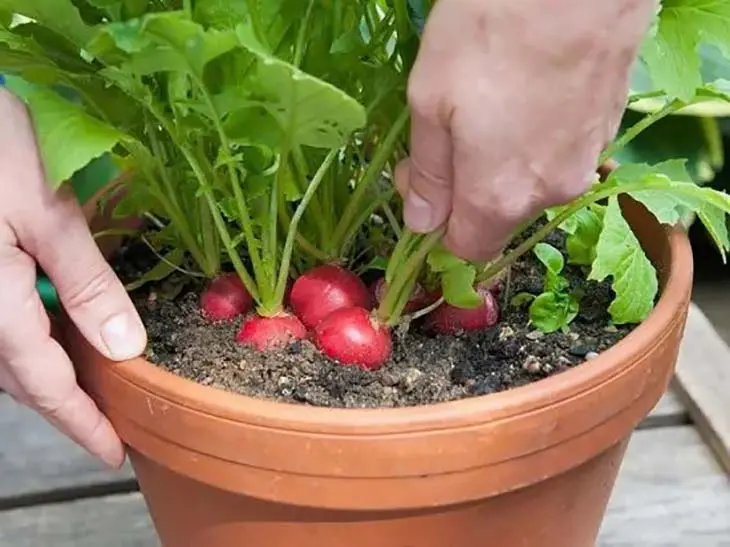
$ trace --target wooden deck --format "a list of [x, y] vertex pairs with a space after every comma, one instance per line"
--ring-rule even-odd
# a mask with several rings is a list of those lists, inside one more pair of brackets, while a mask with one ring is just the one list
[[[693, 308], [674, 386], [634, 434], [598, 543], [598, 547], [730, 547], [730, 482], [720, 462], [728, 463], [726, 448], [727, 420], [730, 416], [730, 351], [697, 308]], [[6, 395], [0, 393], [0, 547], [151, 547], [159, 545], [130, 468], [126, 467], [119, 473], [110, 473], [30, 411], [18, 406]], [[722, 407], [718, 406], [722, 400], [729, 401]]]

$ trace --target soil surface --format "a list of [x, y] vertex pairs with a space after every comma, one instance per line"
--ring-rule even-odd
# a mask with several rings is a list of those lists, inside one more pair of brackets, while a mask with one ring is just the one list
[[[631, 326], [612, 326], [606, 310], [613, 297], [608, 283], [585, 282], [585, 274], [569, 266], [565, 272], [572, 285], [581, 287], [585, 293], [579, 314], [567, 332], [544, 334], [529, 326], [526, 307], [516, 308], [502, 302], [501, 322], [489, 331], [452, 336], [428, 336], [413, 328], [406, 336], [394, 336], [393, 358], [377, 372], [368, 372], [356, 367], [339, 365], [323, 356], [308, 341], [296, 343], [283, 350], [264, 354], [233, 342], [241, 320], [213, 325], [202, 318], [197, 305], [201, 286], [189, 286], [181, 291], [169, 291], [175, 284], [168, 281], [149, 289], [135, 291], [133, 297], [148, 331], [149, 343], [146, 357], [152, 362], [182, 377], [207, 385], [259, 398], [327, 407], [394, 407], [413, 406], [460, 399], [497, 392], [534, 382], [579, 365], [590, 366], [590, 361], [630, 332]], [[508, 292], [511, 296], [522, 291], [540, 294], [543, 284], [543, 267], [530, 254], [512, 268]], [[122, 254], [117, 270], [123, 278], [136, 272], [131, 250]], [[560, 237], [555, 235], [550, 242], [561, 247]]]

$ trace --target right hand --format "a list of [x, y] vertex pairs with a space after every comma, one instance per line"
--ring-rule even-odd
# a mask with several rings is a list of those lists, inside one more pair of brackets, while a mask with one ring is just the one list
[[0, 119], [4, 122], [0, 134], [0, 386], [20, 403], [37, 411], [62, 432], [113, 468], [121, 466], [125, 457], [123, 446], [110, 423], [86, 393], [78, 386], [72, 363], [60, 344], [51, 335], [51, 323], [36, 290], [36, 264], [42, 268], [55, 286], [64, 310], [87, 340], [102, 354], [111, 360], [125, 360], [141, 355], [146, 345], [145, 329], [123, 286], [104, 258], [91, 235], [86, 219], [75, 197], [64, 189], [54, 192], [46, 183], [29, 116], [23, 104], [7, 92], [0, 88]]
[[656, 0], [613, 0], [598, 2], [578, 0], [438, 0], [431, 11], [408, 86], [409, 106], [412, 114], [410, 156], [397, 167], [396, 184], [405, 201], [404, 220], [413, 231], [423, 233], [445, 226], [445, 245], [458, 256], [477, 261], [491, 261], [505, 248], [517, 227], [546, 208], [574, 200], [590, 187], [602, 149], [615, 137], [625, 106], [631, 68], [656, 9]]

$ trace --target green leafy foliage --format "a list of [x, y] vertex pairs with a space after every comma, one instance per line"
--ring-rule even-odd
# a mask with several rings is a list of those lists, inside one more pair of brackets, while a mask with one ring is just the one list
[[55, 188], [69, 180], [77, 171], [113, 148], [125, 136], [121, 132], [89, 115], [80, 107], [65, 99], [53, 90], [33, 85], [14, 77], [7, 77], [6, 86], [27, 103], [32, 113], [34, 125], [48, 180]]
[[716, 45], [725, 55], [730, 57], [730, 4], [722, 0], [662, 0], [656, 33], [648, 38], [642, 49], [642, 58], [646, 65], [657, 88], [663, 90], [669, 95], [689, 103], [695, 96], [697, 89], [703, 86], [699, 48], [702, 43]]
[[[720, 162], [705, 120], [694, 125], [708, 140], [702, 151], [685, 146], [632, 155], [624, 146], [649, 126], [664, 134], [669, 114], [703, 113], [730, 104], [730, 76], [722, 65], [730, 53], [730, 3], [718, 0], [664, 0], [655, 26], [643, 46], [629, 107], [645, 115], [628, 124], [614, 145], [623, 165], [572, 203], [547, 210], [547, 224], [535, 229], [542, 236], [559, 227], [566, 239], [563, 252], [532, 237], [485, 265], [461, 260], [439, 245], [443, 231], [416, 235], [401, 227], [402, 205], [391, 183], [396, 163], [408, 154], [407, 82], [432, 0], [364, 0], [353, 2], [322, 0], [211, 0], [203, 2], [128, 0], [0, 0], [0, 72], [11, 74], [9, 85], [30, 106], [49, 180], [56, 187], [103, 154], [128, 175], [114, 216], [146, 216], [152, 227], [140, 235], [160, 258], [159, 263], [129, 286], [161, 281], [173, 272], [213, 278], [226, 263], [236, 271], [265, 315], [280, 312], [288, 278], [313, 264], [339, 260], [359, 270], [384, 269], [390, 293], [377, 313], [391, 325], [416, 280], [431, 289], [440, 287], [445, 301], [459, 307], [476, 307], [482, 302], [475, 288], [494, 279], [523, 254], [532, 251], [546, 269], [542, 294], [515, 296], [516, 301], [530, 305], [530, 322], [547, 333], [568, 328], [578, 312], [580, 296], [567, 282], [565, 268], [581, 271], [592, 281], [610, 280], [615, 296], [609, 310], [614, 323], [640, 322], [651, 312], [658, 293], [657, 273], [622, 213], [618, 196], [623, 194], [642, 203], [662, 224], [675, 224], [692, 212], [705, 226], [723, 255], [730, 246], [726, 220], [730, 205], [727, 195], [695, 184]], [[675, 120], [677, 134], [691, 134]], [[11, 13], [26, 17], [16, 25]]]
[[612, 286], [616, 296], [609, 308], [609, 312], [616, 323], [633, 323], [643, 321], [652, 309], [658, 289], [658, 285], [655, 268], [646, 256], [639, 241], [624, 218], [616, 197], [611, 197], [604, 218], [604, 225], [596, 249], [596, 256], [588, 280], [602, 281], [611, 275], [613, 279]]
[[477, 277], [477, 268], [466, 261], [458, 258], [441, 246], [430, 251], [427, 261], [429, 266], [432, 271], [441, 275], [441, 284], [444, 300], [448, 303], [457, 307], [466, 308], [475, 308], [482, 304], [482, 299], [474, 288]]
[[543, 292], [537, 296], [527, 293], [518, 293], [512, 300], [512, 304], [517, 306], [530, 302], [529, 313], [530, 323], [546, 334], [567, 328], [577, 315], [579, 308], [579, 299], [575, 291], [570, 291], [570, 283], [561, 275], [565, 266], [565, 261], [561, 252], [551, 245], [544, 243], [538, 243], [533, 249], [533, 253], [546, 269]]
[[93, 35], [93, 28], [85, 23], [77, 8], [71, 0], [0, 0], [0, 11], [18, 14], [33, 20], [60, 36], [65, 38], [79, 47], [83, 47], [87, 45]]
[[603, 227], [595, 250], [596, 254], [588, 279], [599, 281], [611, 277], [615, 298], [609, 309], [615, 323], [634, 323], [642, 321], [653, 308], [658, 289], [656, 270], [645, 254], [639, 241], [624, 218], [617, 197], [623, 193], [640, 202], [663, 224], [675, 225], [688, 210], [696, 213], [710, 233], [723, 256], [727, 252], [729, 242], [725, 216], [730, 213], [730, 198], [725, 193], [693, 184], [681, 160], [672, 160], [652, 166], [645, 164], [625, 164], [616, 169], [597, 192], [610, 196], [603, 220]]

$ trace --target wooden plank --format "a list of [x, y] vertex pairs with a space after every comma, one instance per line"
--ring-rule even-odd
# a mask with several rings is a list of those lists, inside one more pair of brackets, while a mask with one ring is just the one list
[[690, 309], [686, 330], [674, 382], [677, 392], [700, 433], [713, 450], [718, 460], [729, 475], [730, 473], [730, 364], [730, 349], [701, 310], [694, 304]]
[[159, 545], [146, 508], [140, 494], [135, 493], [59, 504], [53, 504], [4, 512], [0, 512], [0, 547], [37, 547], [43, 545], [59, 547], [151, 547]]
[[[675, 546], [716, 547], [730, 546], [730, 485], [697, 432], [690, 425], [640, 431], [635, 434], [630, 444], [599, 540], [598, 547], [656, 547]], [[141, 495], [128, 494], [0, 512], [0, 547], [35, 547], [39, 545], [53, 545], [59, 547], [150, 547], [158, 544]]]
[[691, 425], [640, 431], [634, 434], [618, 479], [600, 535], [598, 547], [666, 547], [670, 546], [689, 547], [730, 547], [730, 484], [697, 431]]
[[97, 492], [102, 485], [112, 484], [111, 490], [119, 491], [120, 487], [130, 489], [134, 487], [132, 470], [128, 463], [121, 471], [111, 471], [77, 445], [62, 435], [32, 410], [17, 404], [8, 394], [0, 394], [0, 483], [0, 509], [30, 503], [36, 500], [60, 499], [84, 495], [85, 490]]

